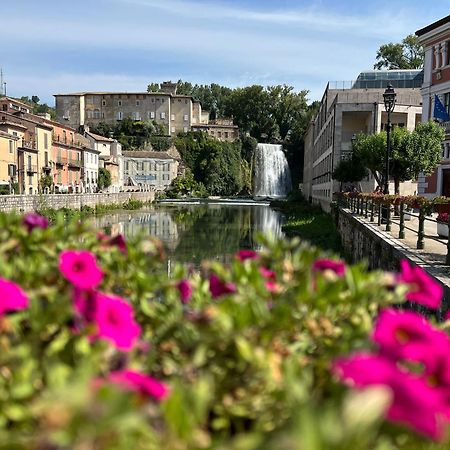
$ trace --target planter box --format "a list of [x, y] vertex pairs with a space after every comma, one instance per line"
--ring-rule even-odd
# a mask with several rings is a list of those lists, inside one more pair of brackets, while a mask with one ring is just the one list
[[437, 222], [437, 233], [440, 237], [444, 237], [448, 238], [448, 224], [440, 222]]
[[450, 204], [436, 204], [434, 207], [435, 211], [440, 214], [443, 213], [450, 213]]

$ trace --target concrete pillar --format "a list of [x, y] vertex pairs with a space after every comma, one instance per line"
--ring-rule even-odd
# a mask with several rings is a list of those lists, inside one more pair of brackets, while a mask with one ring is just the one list
[[442, 56], [441, 65], [443, 67], [447, 64], [448, 58], [448, 42], [446, 41], [441, 44], [441, 52]]
[[433, 67], [438, 68], [441, 66], [440, 61], [440, 45], [438, 44], [434, 46], [435, 66]]
[[406, 127], [408, 131], [412, 131], [415, 129], [416, 117], [415, 111], [411, 110], [411, 108], [409, 108], [407, 114], [407, 120]]

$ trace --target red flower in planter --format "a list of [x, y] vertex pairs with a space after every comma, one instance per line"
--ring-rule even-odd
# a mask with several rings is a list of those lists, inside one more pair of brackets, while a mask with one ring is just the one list
[[192, 289], [191, 285], [189, 281], [185, 279], [179, 281], [176, 286], [179, 292], [182, 303], [185, 304], [189, 303], [190, 300], [192, 296]]
[[27, 229], [29, 233], [34, 229], [37, 228], [44, 229], [48, 228], [49, 224], [49, 220], [45, 217], [39, 214], [35, 213], [29, 213], [24, 216], [23, 220], [23, 224]]
[[237, 290], [235, 283], [226, 282], [222, 281], [217, 275], [211, 274], [209, 281], [209, 289], [211, 294], [213, 298], [217, 298], [224, 295], [235, 293]]
[[235, 255], [238, 260], [240, 261], [244, 261], [248, 259], [253, 260], [259, 259], [259, 254], [256, 252], [252, 250], [248, 250], [244, 249], [245, 250], [241, 250]]
[[312, 268], [313, 272], [322, 272], [329, 271], [334, 272], [337, 276], [341, 277], [345, 275], [346, 269], [345, 263], [341, 261], [338, 261], [330, 259], [317, 259], [313, 264]]
[[97, 287], [103, 279], [103, 273], [97, 263], [95, 255], [89, 251], [81, 250], [66, 250], [61, 252], [59, 260], [59, 269], [63, 276], [72, 284], [76, 287], [82, 289], [91, 289]]

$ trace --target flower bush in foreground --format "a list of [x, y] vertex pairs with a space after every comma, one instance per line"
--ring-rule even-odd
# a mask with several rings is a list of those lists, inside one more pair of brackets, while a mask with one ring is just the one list
[[447, 432], [450, 418], [449, 339], [444, 325], [402, 307], [412, 305], [439, 308], [443, 291], [421, 269], [402, 262], [400, 274], [369, 273], [361, 266], [350, 266], [299, 241], [261, 241], [265, 250], [239, 252], [226, 267], [216, 262], [204, 262], [197, 273], [178, 265], [169, 280], [159, 242], [146, 238], [129, 240], [101, 235], [82, 222], [57, 219], [50, 227], [31, 230], [20, 216], [0, 215], [0, 419], [0, 447], [23, 450], [72, 449], [199, 449], [286, 450], [291, 449], [432, 450], [448, 448]]

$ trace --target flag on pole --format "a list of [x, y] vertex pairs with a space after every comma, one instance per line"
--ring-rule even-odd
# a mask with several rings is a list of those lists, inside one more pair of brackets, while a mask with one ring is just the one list
[[450, 117], [449, 114], [446, 109], [437, 95], [435, 95], [434, 107], [434, 111], [433, 114], [434, 118], [440, 120], [444, 122], [450, 121]]

